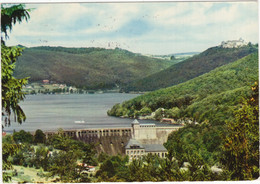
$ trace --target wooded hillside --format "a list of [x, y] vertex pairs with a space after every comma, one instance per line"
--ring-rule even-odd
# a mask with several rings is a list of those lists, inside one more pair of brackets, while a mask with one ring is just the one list
[[168, 67], [173, 63], [169, 60], [164, 60], [152, 58], [133, 53], [126, 50], [119, 49], [87, 48], [75, 48], [53, 47], [36, 47], [34, 48], [25, 48], [23, 55], [19, 59], [14, 73], [16, 78], [30, 77], [29, 82], [35, 82], [47, 79], [59, 83], [63, 83], [87, 89], [111, 89], [122, 85], [137, 79], [153, 74]]
[[248, 44], [250, 45], [239, 48], [230, 48], [214, 47], [210, 48], [205, 51], [186, 60], [182, 62], [176, 64], [164, 70], [139, 80], [133, 81], [126, 86], [121, 90], [127, 92], [132, 91], [153, 91], [162, 88], [169, 87], [174, 85], [179, 84], [201, 75], [210, 71], [216, 68], [235, 61], [254, 52], [257, 52], [258, 48], [258, 45], [254, 45]]
[[242, 98], [249, 95], [251, 83], [258, 80], [258, 54], [255, 53], [234, 62], [218, 68], [208, 73], [178, 85], [171, 87], [144, 94], [121, 104], [116, 104], [112, 109], [108, 111], [108, 114], [114, 116], [120, 116], [136, 118], [156, 112], [154, 118], [159, 120], [163, 117], [168, 117], [177, 119], [180, 118], [189, 118], [195, 121], [201, 122], [208, 119], [210, 123], [221, 124], [232, 117], [231, 113], [235, 107], [239, 104]]

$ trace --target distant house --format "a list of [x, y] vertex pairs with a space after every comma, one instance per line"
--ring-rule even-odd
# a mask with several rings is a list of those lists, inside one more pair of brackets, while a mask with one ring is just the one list
[[42, 82], [45, 84], [49, 84], [50, 81], [48, 80], [43, 80]]
[[66, 84], [60, 84], [59, 87], [60, 89], [64, 89], [66, 86]]
[[86, 169], [82, 172], [95, 172], [95, 168], [97, 167], [93, 166], [88, 166], [87, 164], [79, 163], [77, 165], [85, 168]]
[[49, 151], [48, 154], [48, 156], [52, 157], [53, 155], [53, 151]]
[[87, 166], [89, 172], [95, 172], [95, 168], [97, 167], [93, 166]]
[[151, 154], [159, 156], [157, 157], [165, 158], [167, 153], [167, 149], [161, 144], [142, 144], [136, 140], [134, 139], [130, 139], [128, 143], [125, 148], [125, 154], [129, 156], [129, 160], [132, 161], [130, 160], [141, 158], [141, 157], [150, 153]]
[[168, 118], [164, 118], [160, 121], [163, 123], [168, 123], [172, 124], [176, 123], [174, 119]]
[[77, 163], [78, 166], [87, 167], [87, 164], [79, 163]]
[[77, 88], [75, 87], [71, 87], [70, 85], [69, 90], [70, 91], [76, 92], [77, 90]]

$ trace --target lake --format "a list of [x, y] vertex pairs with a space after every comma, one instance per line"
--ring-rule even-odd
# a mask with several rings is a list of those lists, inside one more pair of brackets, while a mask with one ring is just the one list
[[[40, 129], [46, 131], [54, 131], [60, 128], [65, 130], [70, 129], [99, 128], [104, 127], [104, 128], [113, 127], [130, 127], [133, 119], [111, 117], [107, 115], [107, 110], [109, 110], [114, 104], [122, 102], [138, 96], [138, 94], [112, 93], [104, 93], [102, 94], [82, 94], [60, 95], [45, 95], [41, 94], [35, 95], [27, 95], [25, 101], [21, 102], [20, 104], [23, 109], [25, 113], [27, 118], [25, 122], [20, 125], [16, 122], [12, 122], [10, 127], [5, 127], [3, 131], [10, 132], [22, 130], [34, 132], [35, 130]], [[158, 123], [156, 121], [148, 120], [140, 120], [141, 123], [152, 122]], [[85, 121], [85, 124], [76, 124], [75, 121]]]

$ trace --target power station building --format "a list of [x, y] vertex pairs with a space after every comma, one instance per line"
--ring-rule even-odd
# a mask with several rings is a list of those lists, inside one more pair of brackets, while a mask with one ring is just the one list
[[148, 154], [158, 155], [156, 156], [163, 158], [165, 157], [167, 153], [167, 149], [163, 146], [163, 142], [161, 141], [158, 142], [158, 133], [157, 131], [158, 127], [153, 123], [140, 124], [136, 119], [132, 123], [132, 138], [130, 139], [125, 147], [125, 155], [128, 155], [130, 160], [136, 159]]
[[134, 139], [130, 139], [128, 143], [125, 148], [125, 155], [128, 155], [130, 160], [141, 158], [143, 156], [148, 154], [157, 155], [157, 156], [162, 158], [166, 157], [167, 151], [167, 149], [161, 144], [145, 144], [143, 145], [138, 141]]

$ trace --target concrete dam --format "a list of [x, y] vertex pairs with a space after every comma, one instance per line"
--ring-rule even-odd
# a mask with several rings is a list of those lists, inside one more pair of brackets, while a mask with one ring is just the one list
[[[182, 127], [181, 125], [165, 126], [157, 126], [153, 123], [145, 124], [141, 124], [136, 120], [134, 120], [131, 127], [119, 128], [88, 128], [84, 129], [66, 130], [63, 131], [64, 135], [66, 135], [78, 140], [82, 141], [86, 143], [94, 143], [96, 149], [98, 153], [104, 152], [110, 155], [125, 154], [125, 147], [130, 139], [134, 138], [143, 144], [162, 144], [166, 142], [169, 134], [172, 132], [177, 130]], [[58, 132], [45, 132], [46, 136], [50, 136]]]

